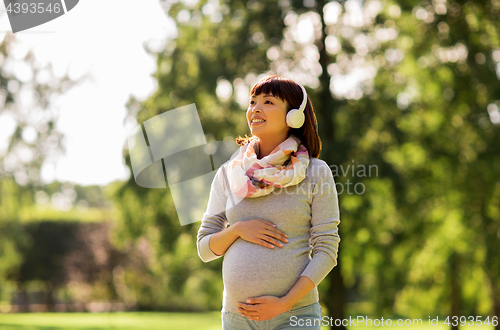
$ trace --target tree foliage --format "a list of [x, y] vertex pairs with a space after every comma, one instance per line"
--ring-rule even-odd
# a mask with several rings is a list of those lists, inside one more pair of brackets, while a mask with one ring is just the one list
[[[367, 301], [372, 303], [371, 313], [412, 315], [499, 315], [500, 265], [494, 253], [500, 248], [499, 214], [500, 186], [499, 182], [500, 66], [499, 23], [500, 1], [367, 1], [363, 3], [351, 0], [346, 2], [301, 1], [259, 2], [230, 1], [186, 3], [164, 2], [166, 12], [176, 20], [178, 34], [158, 56], [158, 91], [142, 104], [131, 98], [129, 104], [130, 114], [142, 122], [160, 113], [190, 103], [196, 103], [208, 140], [220, 140], [248, 133], [244, 116], [249, 88], [267, 71], [287, 76], [305, 85], [316, 109], [323, 146], [321, 158], [341, 170], [335, 178], [338, 185], [342, 221], [339, 265], [325, 280], [322, 288], [330, 314], [344, 309], [344, 302]], [[141, 189], [131, 179], [116, 194], [124, 219], [124, 237], [147, 237], [158, 254], [155, 274], [167, 273], [165, 282], [147, 285], [165, 286], [180, 294], [194, 288], [216, 297], [218, 285], [210, 285], [220, 271], [220, 261], [201, 265], [196, 253], [195, 236], [198, 226], [179, 227], [168, 191]], [[358, 192], [347, 191], [348, 184], [358, 184]], [[205, 305], [217, 309], [221, 300]], [[370, 176], [367, 172], [370, 166], [376, 169]]]
[[16, 247], [21, 246], [26, 241], [18, 220], [19, 211], [25, 206], [33, 204], [35, 191], [40, 190], [42, 185], [40, 173], [43, 162], [65, 151], [61, 143], [62, 135], [55, 127], [56, 113], [53, 108], [55, 96], [76, 84], [65, 76], [61, 78], [55, 77], [50, 66], [42, 67], [36, 60], [31, 50], [23, 53], [22, 47], [17, 47], [16, 40], [12, 34], [5, 34], [0, 42], [0, 182], [0, 282], [6, 277], [8, 273], [16, 269], [22, 261]]

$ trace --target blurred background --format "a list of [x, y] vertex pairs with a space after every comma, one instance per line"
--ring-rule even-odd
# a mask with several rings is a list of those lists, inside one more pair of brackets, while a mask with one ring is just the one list
[[[331, 166], [338, 185], [341, 216], [339, 264], [319, 286], [324, 315], [340, 319], [356, 316], [421, 318], [475, 316], [489, 317], [490, 322], [500, 315], [500, 15], [500, 0], [323, 1], [319, 0], [241, 1], [87, 1], [57, 20], [21, 33], [11, 33], [4, 6], [0, 10], [0, 311], [4, 316], [22, 312], [109, 312], [142, 311], [198, 313], [221, 310], [222, 298], [221, 259], [204, 264], [196, 252], [196, 235], [201, 222], [180, 226], [169, 189], [143, 189], [134, 182], [126, 140], [131, 129], [156, 115], [195, 102], [207, 141], [230, 141], [249, 132], [245, 117], [250, 88], [263, 77], [276, 73], [304, 84], [316, 110], [323, 147], [320, 157]], [[220, 328], [220, 314], [214, 313], [211, 320]], [[165, 327], [173, 318], [159, 321]]]

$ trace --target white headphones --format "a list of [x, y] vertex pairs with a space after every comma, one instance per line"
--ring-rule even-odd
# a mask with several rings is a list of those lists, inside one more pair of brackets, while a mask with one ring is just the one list
[[301, 88], [303, 92], [304, 97], [302, 103], [299, 108], [300, 109], [293, 109], [288, 112], [286, 118], [286, 123], [292, 128], [299, 128], [304, 124], [305, 120], [304, 110], [306, 106], [307, 102], [307, 94], [305, 88], [301, 85], [297, 83]]

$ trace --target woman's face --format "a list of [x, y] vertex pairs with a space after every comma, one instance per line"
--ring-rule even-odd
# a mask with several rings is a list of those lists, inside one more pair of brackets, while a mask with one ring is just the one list
[[249, 106], [246, 114], [247, 116], [247, 121], [252, 134], [260, 138], [266, 135], [287, 135], [289, 127], [286, 123], [287, 106], [286, 102], [270, 94], [267, 95], [261, 94], [251, 96]]

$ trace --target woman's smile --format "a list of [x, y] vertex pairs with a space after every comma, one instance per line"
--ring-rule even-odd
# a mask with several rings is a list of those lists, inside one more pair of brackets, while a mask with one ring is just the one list
[[265, 120], [261, 119], [252, 119], [251, 124], [252, 126], [264, 124], [265, 122]]

